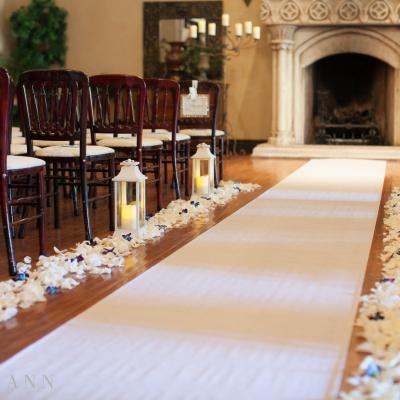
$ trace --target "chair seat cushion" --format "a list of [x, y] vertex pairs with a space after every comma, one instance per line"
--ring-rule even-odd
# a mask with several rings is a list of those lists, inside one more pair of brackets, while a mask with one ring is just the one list
[[19, 137], [15, 137], [13, 136], [11, 141], [13, 145], [14, 144], [25, 144], [26, 142], [26, 138], [21, 136]]
[[[79, 157], [80, 153], [80, 149], [78, 144], [74, 145], [54, 146], [37, 149], [39, 150], [35, 151], [35, 156], [42, 157], [61, 157], [59, 158], [68, 157]], [[110, 148], [101, 146], [97, 146], [88, 145], [86, 148], [86, 156], [94, 156], [105, 155], [114, 153], [114, 150]]]
[[[12, 143], [10, 147], [10, 151], [11, 155], [15, 155], [15, 156], [19, 155], [23, 155], [27, 154], [27, 145], [25, 144], [16, 144]], [[39, 150], [39, 148], [35, 146], [33, 146], [33, 150], [34, 152], [38, 150]]]
[[12, 127], [12, 135], [13, 139], [15, 137], [21, 137], [23, 136], [22, 132], [19, 127]]
[[[210, 137], [212, 133], [212, 130], [210, 129], [183, 129], [179, 132], [190, 136], [197, 137], [195, 136], [204, 137]], [[220, 130], [216, 130], [215, 135], [218, 136], [224, 136], [225, 134], [225, 132]]]
[[164, 133], [168, 133], [169, 131], [165, 129], [157, 129], [153, 131], [150, 129], [145, 128], [144, 130], [143, 128], [143, 135], [146, 134], [150, 134], [159, 133], [163, 134]]
[[41, 147], [60, 146], [68, 145], [71, 143], [68, 141], [63, 141], [39, 140], [33, 140], [33, 145], [36, 146]]
[[44, 166], [46, 162], [42, 160], [37, 158], [32, 157], [18, 156], [11, 155], [7, 156], [7, 170], [18, 170], [23, 169]]
[[[98, 142], [98, 145], [102, 146], [106, 146], [114, 148], [122, 148], [137, 147], [137, 142], [136, 137], [129, 138], [114, 138], [104, 139]], [[162, 146], [162, 140], [144, 137], [142, 139], [142, 147]]]
[[[106, 139], [114, 138], [113, 134], [111, 133], [96, 133], [96, 142], [101, 140]], [[133, 136], [129, 133], [120, 133], [117, 138], [132, 138]], [[87, 141], [88, 140], [90, 140], [90, 135], [89, 133]]]
[[[166, 132], [164, 133], [145, 133], [143, 134], [143, 138], [156, 139], [163, 141], [172, 141], [172, 133], [170, 132]], [[186, 134], [180, 133], [176, 133], [176, 140], [179, 141], [186, 140], [190, 140], [190, 136]]]
[[[58, 146], [69, 145], [70, 143], [69, 141], [55, 140], [33, 140], [33, 145], [41, 147]], [[91, 141], [90, 134], [90, 129], [88, 129], [86, 130], [87, 134], [87, 144], [90, 144], [90, 139]], [[75, 144], [80, 143], [77, 141], [75, 141]]]

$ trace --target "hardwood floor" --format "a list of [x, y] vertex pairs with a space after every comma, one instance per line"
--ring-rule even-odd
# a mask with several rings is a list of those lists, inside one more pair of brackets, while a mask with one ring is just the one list
[[[396, 161], [387, 161], [386, 173], [379, 212], [375, 229], [373, 241], [371, 248], [362, 290], [362, 294], [369, 293], [375, 282], [381, 279], [381, 274], [382, 264], [379, 258], [383, 249], [384, 223], [383, 225], [384, 211], [384, 206], [392, 190], [396, 186], [400, 186], [400, 178], [399, 174], [400, 168], [400, 163]], [[357, 369], [366, 354], [356, 353], [356, 348], [362, 341], [358, 336], [360, 329], [354, 326], [351, 337], [342, 383], [342, 390], [351, 390], [351, 386], [347, 382], [347, 378], [351, 376]]]
[[[3, 361], [17, 352], [75, 316], [157, 263], [164, 258], [193, 239], [197, 236], [234, 212], [260, 194], [260, 191], [248, 194], [242, 194], [235, 200], [223, 207], [218, 207], [209, 219], [202, 221], [196, 221], [184, 227], [167, 232], [164, 237], [138, 249], [133, 255], [127, 258], [125, 270], [119, 271], [114, 271], [111, 276], [90, 277], [77, 288], [49, 298], [47, 302], [37, 304], [27, 310], [20, 310], [16, 317], [0, 325], [0, 342], [8, 344], [0, 348], [0, 361]], [[256, 182], [262, 185], [262, 191], [268, 189], [306, 162], [303, 160], [277, 161], [267, 160], [254, 160], [249, 157], [236, 157], [226, 161], [225, 179], [232, 179], [247, 182]], [[82, 217], [74, 217], [70, 200], [64, 201], [61, 224], [62, 228], [57, 231], [52, 228], [52, 220], [51, 209], [48, 209], [47, 227], [48, 241], [47, 251], [51, 254], [53, 246], [63, 249], [71, 246], [80, 241], [84, 240], [84, 234]], [[17, 259], [21, 259], [26, 255], [37, 256], [38, 248], [36, 231], [32, 225], [28, 230], [25, 240], [15, 240]], [[92, 218], [95, 234], [100, 237], [109, 234], [106, 204], [99, 204], [98, 208], [93, 211]], [[7, 279], [6, 257], [4, 249], [1, 253], [1, 261], [2, 269], [0, 279]], [[169, 190], [164, 200], [164, 204], [173, 199], [173, 192]], [[155, 199], [149, 203], [154, 209]], [[150, 199], [153, 194], [150, 186]], [[5, 243], [1, 243], [3, 250]]]
[[[242, 194], [226, 206], [217, 208], [207, 221], [196, 221], [184, 227], [167, 232], [164, 237], [146, 246], [139, 248], [127, 260], [125, 269], [121, 271], [114, 271], [112, 276], [90, 277], [77, 288], [49, 298], [47, 303], [39, 303], [27, 310], [21, 310], [16, 318], [0, 325], [0, 340], [3, 345], [0, 349], [0, 361], [3, 361], [94, 304], [140, 274], [208, 229], [225, 218], [291, 173], [307, 161], [303, 159], [253, 159], [247, 155], [226, 160], [225, 179], [232, 179], [247, 182], [256, 182], [262, 186], [262, 190], [248, 194]], [[381, 204], [363, 288], [363, 293], [367, 292], [380, 276], [381, 264], [378, 257], [382, 249], [383, 223], [383, 206], [393, 186], [400, 185], [398, 174], [400, 163], [391, 160], [388, 164]], [[47, 231], [48, 237], [48, 252], [52, 253], [52, 247], [65, 248], [73, 245], [84, 238], [82, 217], [73, 217], [71, 202], [64, 200], [61, 229], [57, 231], [52, 228], [52, 210], [48, 209]], [[30, 227], [24, 240], [15, 240], [18, 259], [26, 255], [36, 256], [38, 249], [35, 227]], [[108, 222], [104, 204], [100, 204], [93, 212], [94, 233], [100, 237], [108, 234]], [[354, 351], [358, 342], [356, 328], [352, 335], [344, 377], [348, 377], [361, 361], [362, 357]], [[1, 264], [0, 279], [8, 279], [4, 244], [1, 238], [1, 249], [0, 258]], [[173, 199], [173, 192], [169, 190], [164, 199], [164, 204]], [[344, 378], [343, 388], [348, 388]]]

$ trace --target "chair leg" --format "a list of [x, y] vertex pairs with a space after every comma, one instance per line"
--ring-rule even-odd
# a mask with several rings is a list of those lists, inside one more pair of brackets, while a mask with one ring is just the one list
[[14, 275], [17, 273], [16, 264], [14, 253], [12, 237], [12, 230], [10, 212], [10, 208], [8, 202], [8, 191], [7, 176], [3, 176], [1, 180], [1, 189], [0, 187], [1, 195], [0, 193], [1, 199], [0, 198], [1, 206], [2, 216], [4, 231], [4, 235], [5, 239], [8, 258], [9, 270], [10, 275]]
[[223, 167], [224, 149], [224, 139], [222, 136], [220, 139], [220, 148], [219, 157], [220, 155], [219, 164], [219, 179], [222, 180], [223, 178]]
[[[93, 170], [90, 175], [90, 179], [91, 181], [95, 181], [96, 179], [96, 175], [97, 175], [95, 171], [97, 165], [95, 161], [93, 161], [91, 167], [92, 171]], [[89, 197], [93, 198], [97, 197], [97, 186], [93, 185], [93, 186], [89, 188]], [[92, 205], [93, 209], [97, 209], [96, 199], [92, 203]]]
[[164, 153], [162, 149], [158, 149], [160, 150], [157, 150], [157, 164], [158, 175], [156, 184], [157, 196], [157, 211], [161, 210], [162, 206], [161, 186], [162, 180], [162, 161], [163, 155]]
[[162, 152], [162, 157], [163, 161], [162, 161], [164, 169], [164, 183], [167, 184], [168, 182], [168, 144], [164, 144], [163, 146], [165, 146]]
[[89, 205], [88, 196], [88, 192], [87, 171], [86, 160], [82, 160], [80, 164], [81, 186], [82, 204], [83, 210], [83, 214], [85, 229], [85, 239], [91, 242], [93, 238], [91, 225], [90, 222]]
[[185, 147], [184, 143], [183, 145], [179, 142], [177, 142], [177, 154], [179, 171], [178, 173], [181, 186], [182, 185], [184, 185], [184, 151]]
[[[16, 230], [14, 226], [16, 207], [10, 206], [10, 217], [11, 229], [12, 239], [16, 238]], [[13, 196], [13, 191], [14, 190], [10, 189], [8, 191], [8, 197], [10, 200]], [[8, 179], [8, 185], [10, 181]]]
[[53, 187], [54, 197], [54, 225], [55, 229], [59, 229], [60, 225], [59, 209], [60, 203], [59, 189], [58, 180], [59, 179], [58, 174], [58, 161], [53, 161], [52, 164], [53, 168], [52, 169]]
[[74, 182], [71, 189], [73, 205], [74, 212], [74, 216], [79, 216], [80, 214], [78, 199], [78, 188], [76, 184], [75, 183], [77, 179], [77, 176], [76, 171], [72, 171], [71, 174], [73, 182]]
[[66, 170], [65, 172], [65, 167], [69, 168], [68, 167], [70, 166], [69, 163], [64, 164], [63, 162], [61, 165], [61, 173], [63, 186], [62, 187], [63, 194], [64, 198], [65, 198], [69, 197], [70, 193], [69, 194], [68, 189], [65, 183], [67, 179], [67, 175], [69, 174]]
[[[50, 185], [50, 180], [46, 180], [46, 192], [49, 193], [50, 193], [50, 189], [51, 183]], [[47, 207], [51, 207], [51, 196], [48, 196], [47, 199], [46, 203]]]
[[[26, 224], [20, 224], [18, 230], [18, 236], [17, 234], [18, 239], [23, 239], [25, 236], [26, 228]], [[28, 206], [24, 205], [21, 208], [21, 219], [27, 218], [29, 210]], [[29, 194], [29, 189], [25, 188], [20, 190], [22, 191], [18, 194], [21, 196], [28, 196]], [[29, 187], [31, 183], [31, 176], [27, 176], [27, 180], [26, 183]]]
[[215, 156], [214, 163], [214, 187], [217, 188], [218, 186], [218, 182], [217, 164], [217, 160], [216, 143], [216, 137], [212, 137], [211, 140], [211, 153]]
[[175, 188], [176, 196], [177, 200], [181, 198], [180, 187], [178, 176], [177, 159], [177, 154], [176, 143], [172, 143], [172, 154], [173, 174], [173, 181]]
[[44, 167], [39, 172], [37, 181], [39, 198], [38, 201], [38, 205], [39, 225], [39, 242], [40, 254], [43, 255], [45, 254], [46, 241], [45, 230], [45, 213], [46, 201]]
[[114, 231], [115, 229], [115, 219], [114, 206], [115, 208], [114, 185], [112, 179], [115, 175], [115, 161], [114, 159], [110, 159], [109, 161], [108, 159], [109, 180], [109, 196], [110, 194], [109, 201], [109, 227], [110, 231]]
[[189, 183], [190, 177], [190, 142], [187, 142], [185, 146], [185, 195], [188, 197], [190, 195], [189, 190], [190, 181]]

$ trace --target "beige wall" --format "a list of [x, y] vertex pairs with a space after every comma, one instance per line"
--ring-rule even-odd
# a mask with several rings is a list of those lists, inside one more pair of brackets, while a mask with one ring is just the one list
[[[142, 63], [143, 55], [142, 37], [143, 27], [142, 12], [143, 0], [57, 0], [58, 4], [68, 10], [68, 43], [67, 68], [84, 70], [87, 74], [102, 73], [125, 73], [142, 75], [143, 69]], [[228, 115], [232, 137], [240, 139], [266, 139], [271, 115], [271, 85], [269, 79], [271, 67], [271, 56], [268, 45], [266, 32], [263, 28], [261, 41], [256, 47], [242, 51], [240, 56], [229, 61], [226, 66], [226, 79], [230, 84]], [[260, 0], [254, 0], [248, 8], [242, 0], [224, 0], [224, 10], [231, 15], [231, 23], [249, 20], [253, 20], [255, 24], [260, 24], [259, 17]], [[7, 43], [7, 21], [11, 13], [20, 6], [29, 3], [29, 0], [0, 0], [0, 12], [2, 16], [0, 23], [0, 51], [3, 42]], [[8, 51], [5, 44], [3, 50]]]
[[[262, 40], [253, 48], [242, 51], [240, 55], [227, 63], [225, 71], [227, 81], [231, 85], [229, 98], [228, 119], [232, 126], [231, 130], [233, 137], [241, 139], [259, 139], [266, 140], [269, 133], [271, 116], [271, 95], [272, 91], [270, 79], [272, 66], [271, 61], [272, 55], [269, 47], [266, 29], [262, 26]], [[260, 25], [260, 0], [253, 0], [250, 6], [246, 6], [243, 0], [224, 0], [224, 11], [230, 14], [232, 23], [252, 20], [255, 24]]]

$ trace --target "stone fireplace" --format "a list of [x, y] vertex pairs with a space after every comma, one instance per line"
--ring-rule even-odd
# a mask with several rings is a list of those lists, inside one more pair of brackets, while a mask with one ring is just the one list
[[372, 145], [393, 144], [393, 137], [391, 118], [393, 113], [389, 112], [390, 108], [390, 99], [394, 95], [391, 87], [393, 68], [384, 62], [375, 58], [360, 54], [349, 53], [330, 56], [317, 61], [307, 68], [308, 77], [306, 85], [305, 134], [304, 140], [305, 144], [363, 144]]
[[[400, 0], [262, 0], [261, 18], [268, 27], [273, 55], [272, 66], [272, 117], [269, 143], [277, 145], [326, 143], [331, 144], [373, 144], [400, 145]], [[326, 141], [320, 140], [325, 135]]]

